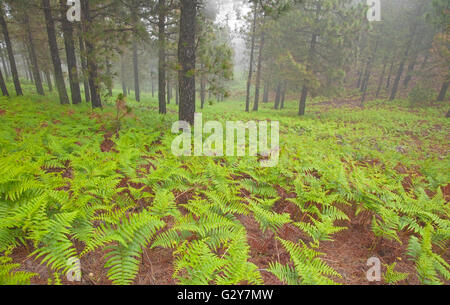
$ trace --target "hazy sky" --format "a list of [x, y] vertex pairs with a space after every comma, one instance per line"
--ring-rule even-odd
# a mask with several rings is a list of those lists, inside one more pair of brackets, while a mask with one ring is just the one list
[[244, 42], [241, 37], [237, 34], [238, 30], [246, 23], [243, 19], [244, 16], [249, 13], [250, 9], [247, 0], [218, 0], [219, 6], [219, 11], [217, 19], [217, 22], [222, 23], [227, 23], [233, 33], [233, 47], [235, 51], [235, 63], [238, 70], [241, 65], [245, 63], [245, 47]]

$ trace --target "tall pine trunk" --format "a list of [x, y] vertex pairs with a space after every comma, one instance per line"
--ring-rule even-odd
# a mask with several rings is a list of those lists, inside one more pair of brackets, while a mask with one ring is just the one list
[[[201, 109], [203, 109], [205, 104], [206, 94], [206, 79], [204, 74], [203, 71], [201, 75], [200, 86], [200, 93], [201, 105]], [[202, 70], [204, 69], [204, 65], [202, 63]]]
[[287, 87], [287, 82], [285, 81], [283, 85], [283, 87], [281, 95], [281, 100], [280, 109], [284, 109], [285, 107], [285, 102]]
[[36, 87], [37, 93], [40, 95], [44, 95], [44, 90], [40, 73], [35, 47], [33, 36], [30, 23], [29, 17], [27, 13], [25, 13], [24, 16], [24, 23], [27, 37], [28, 41], [27, 45], [28, 47], [31, 64], [34, 82]]
[[[94, 43], [92, 37], [87, 36], [85, 41], [86, 47], [87, 67], [89, 83], [90, 94], [92, 106], [94, 108], [102, 108], [102, 101], [101, 101], [99, 85], [97, 60], [96, 60]], [[83, 33], [88, 33], [92, 25], [92, 22], [90, 13], [89, 0], [82, 0], [81, 4], [82, 6], [82, 15]]]
[[372, 54], [368, 62], [365, 80], [364, 81], [364, 85], [362, 89], [362, 91], [361, 106], [365, 106], [364, 105], [366, 98], [368, 88], [370, 79], [371, 76], [373, 63], [375, 59], [376, 54], [378, 49], [379, 41], [377, 40]]
[[265, 82], [264, 86], [263, 99], [263, 103], [268, 103], [269, 101], [269, 83], [267, 82]]
[[50, 0], [42, 0], [42, 2], [46, 23], [49, 47], [53, 65], [54, 71], [55, 80], [61, 104], [69, 104], [70, 102], [66, 90], [59, 52], [57, 44], [54, 21], [52, 15], [50, 3]]
[[125, 58], [123, 54], [121, 56], [121, 77], [122, 89], [122, 93], [124, 97], [127, 97], [127, 90], [126, 81], [125, 68], [126, 70], [125, 63]]
[[185, 121], [191, 124], [194, 123], [196, 93], [195, 80], [196, 48], [196, 27], [197, 5], [197, 1], [187, 0], [180, 0], [181, 4], [180, 33], [178, 48], [178, 61], [180, 66], [179, 75], [179, 90], [180, 94], [179, 117], [179, 121]]
[[251, 50], [250, 56], [249, 71], [247, 83], [246, 102], [246, 112], [250, 112], [250, 95], [251, 83], [253, 76], [253, 66], [254, 54], [256, 35], [256, 26], [257, 16], [258, 6], [257, 2], [255, 2], [254, 6], [254, 17], [252, 29]]
[[80, 104], [82, 101], [80, 88], [76, 56], [75, 51], [75, 47], [73, 35], [73, 29], [72, 25], [68, 20], [66, 16], [67, 8], [67, 1], [63, 0], [60, 0], [61, 12], [61, 20], [67, 61], [68, 72], [69, 76], [69, 81], [71, 90], [72, 104]]
[[0, 23], [2, 27], [3, 36], [6, 44], [9, 60], [12, 75], [16, 93], [17, 96], [23, 95], [23, 92], [21, 86], [17, 69], [16, 61], [15, 60], [12, 46], [6, 21], [4, 11], [2, 5], [0, 5]]
[[[307, 70], [311, 70], [311, 65], [313, 61], [315, 54], [315, 50], [317, 42], [317, 37], [319, 36], [314, 32], [312, 36], [308, 53], [308, 59]], [[306, 106], [306, 102], [309, 90], [306, 84], [304, 84], [302, 89], [302, 93], [300, 98], [299, 107], [299, 116], [301, 116], [305, 115]], [[316, 8], [316, 18], [319, 19], [319, 15], [321, 10], [321, 6], [319, 2], [315, 4]]]
[[52, 92], [53, 91], [53, 87], [51, 79], [51, 74], [49, 70], [46, 70], [44, 73], [46, 79], [47, 85], [49, 92]]
[[166, 80], [167, 86], [167, 104], [170, 105], [171, 101], [171, 88], [170, 75], [170, 71], [167, 75], [167, 82]]
[[441, 88], [440, 92], [438, 96], [437, 101], [440, 102], [444, 101], [445, 97], [446, 97], [449, 84], [449, 82], [448, 80], [444, 82]]
[[274, 107], [275, 110], [278, 110], [280, 106], [281, 98], [281, 83], [279, 83], [276, 90], [275, 100]]
[[[138, 48], [138, 41], [136, 37], [135, 38], [134, 36], [132, 45], [133, 61], [134, 80], [135, 94], [135, 100], [139, 102], [140, 102], [140, 94], [139, 73], [139, 69]], [[131, 8], [131, 19], [134, 26], [136, 27], [138, 23], [138, 14], [137, 10], [138, 10], [136, 1], [133, 1], [133, 5]]]
[[404, 80], [404, 87], [405, 89], [408, 88], [410, 82], [412, 78], [417, 61], [418, 54], [416, 53], [412, 59], [409, 65], [408, 66], [407, 74]]
[[381, 91], [381, 90], [383, 83], [387, 66], [387, 60], [386, 58], [382, 61], [384, 62], [381, 75], [380, 76], [378, 85], [376, 93], [376, 98], [378, 98]]
[[87, 63], [85, 45], [83, 37], [83, 31], [81, 26], [79, 30], [80, 31], [79, 38], [80, 58], [83, 80], [83, 85], [85, 97], [85, 101], [88, 103], [92, 102], [91, 101], [90, 90], [89, 86], [88, 75]]
[[166, 35], [165, 30], [166, 20], [166, 4], [165, 0], [159, 0], [158, 7], [158, 30], [159, 50], [158, 57], [159, 61], [158, 66], [158, 89], [159, 111], [160, 114], [167, 114], [166, 98], [166, 94], [165, 90], [166, 86], [166, 49]]
[[394, 68], [394, 66], [395, 58], [393, 58], [391, 63], [388, 76], [386, 84], [386, 90], [390, 88], [391, 80]]
[[3, 74], [0, 68], [0, 86], [3, 96], [8, 96], [9, 98], [9, 93], [6, 86], [5, 80], [3, 76]]
[[253, 111], [258, 111], [259, 107], [260, 88], [261, 78], [262, 63], [263, 57], [263, 53], [265, 41], [265, 34], [262, 30], [258, 59], [257, 74], [256, 78], [255, 93], [255, 97]]
[[3, 68], [5, 72], [6, 79], [9, 79], [10, 76], [9, 67], [6, 62], [5, 60], [4, 51], [3, 49], [0, 49], [0, 55], [2, 63]]

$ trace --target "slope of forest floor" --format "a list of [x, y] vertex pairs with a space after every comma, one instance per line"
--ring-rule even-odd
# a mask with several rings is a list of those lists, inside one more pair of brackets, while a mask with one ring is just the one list
[[74, 257], [81, 258], [82, 284], [293, 284], [314, 283], [369, 284], [366, 276], [368, 259], [375, 256], [382, 261], [383, 279], [380, 283], [410, 284], [448, 282], [450, 254], [448, 250], [449, 230], [450, 173], [449, 150], [450, 121], [444, 118], [449, 102], [412, 110], [404, 100], [368, 102], [364, 109], [346, 102], [313, 102], [304, 118], [296, 116], [297, 102], [288, 102], [285, 110], [272, 111], [272, 105], [264, 104], [258, 113], [243, 113], [243, 102], [229, 101], [206, 106], [203, 112], [204, 121], [268, 120], [280, 122], [280, 159], [277, 167], [261, 168], [256, 157], [175, 157], [171, 152], [172, 139], [171, 127], [176, 118], [175, 105], [170, 105], [167, 117], [156, 114], [157, 100], [146, 95], [141, 103], [129, 103], [134, 111], [117, 124], [113, 105], [92, 112], [88, 105], [62, 106], [41, 97], [0, 98], [0, 252], [19, 264], [16, 270], [35, 273], [30, 282], [40, 284], [62, 281], [66, 285], [67, 261]]

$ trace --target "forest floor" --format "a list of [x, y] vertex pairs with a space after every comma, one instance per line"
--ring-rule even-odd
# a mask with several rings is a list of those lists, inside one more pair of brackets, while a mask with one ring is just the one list
[[[362, 108], [354, 97], [331, 101], [315, 100], [308, 104], [308, 114], [301, 118], [296, 116], [297, 102], [287, 102], [286, 110], [272, 111], [272, 105], [263, 104], [259, 113], [243, 113], [243, 102], [228, 101], [205, 106], [203, 120], [234, 121], [267, 120], [280, 122], [280, 164], [273, 168], [260, 168], [257, 158], [176, 158], [171, 153], [171, 125], [176, 119], [175, 105], [169, 105], [169, 114], [165, 117], [156, 114], [156, 99], [146, 95], [141, 103], [130, 102], [133, 112], [122, 120], [120, 130], [116, 133], [115, 110], [112, 104], [94, 112], [87, 106], [61, 106], [42, 97], [28, 96], [22, 98], [0, 98], [0, 203], [9, 207], [26, 202], [32, 194], [50, 191], [45, 207], [50, 220], [58, 212], [82, 211], [82, 204], [112, 205], [112, 210], [123, 210], [126, 216], [154, 210], [164, 200], [166, 213], [159, 213], [164, 224], [157, 232], [176, 232], [181, 239], [171, 247], [163, 243], [154, 247], [149, 241], [139, 257], [138, 271], [134, 275], [131, 283], [151, 285], [206, 282], [219, 283], [226, 267], [201, 276], [201, 280], [192, 274], [195, 263], [187, 249], [203, 239], [210, 245], [209, 253], [224, 261], [221, 266], [228, 266], [227, 258], [233, 259], [232, 246], [235, 237], [219, 237], [218, 246], [212, 246], [206, 241], [214, 233], [203, 234], [199, 228], [206, 228], [207, 213], [218, 213], [224, 220], [223, 230], [231, 232], [243, 227], [246, 240], [244, 246], [246, 269], [254, 267], [263, 284], [284, 284], [282, 280], [269, 270], [274, 263], [294, 267], [293, 255], [279, 240], [301, 242], [323, 254], [319, 258], [340, 275], [328, 277], [340, 284], [370, 284], [366, 277], [368, 258], [379, 257], [384, 272], [387, 266], [396, 263], [395, 271], [409, 274], [400, 284], [420, 284], [416, 263], [408, 253], [409, 242], [426, 225], [425, 212], [440, 220], [433, 224], [438, 231], [449, 222], [450, 183], [449, 140], [450, 121], [444, 117], [450, 102], [412, 108], [403, 100], [388, 102], [381, 100], [369, 102]], [[91, 226], [79, 229], [74, 221], [67, 236], [75, 252], [81, 255], [82, 285], [109, 284], [115, 282], [105, 265], [111, 252], [106, 243], [85, 252], [86, 240], [93, 237], [82, 230], [95, 231], [102, 219], [98, 214], [89, 216], [82, 213]], [[19, 270], [37, 273], [31, 283], [46, 285], [55, 273], [32, 252], [41, 247], [51, 249], [32, 227], [34, 214], [30, 211], [27, 217], [15, 218], [23, 243], [15, 243], [10, 256], [20, 266]], [[22, 180], [40, 181], [12, 196], [7, 183]], [[446, 244], [442, 247], [433, 244], [433, 251], [450, 263], [450, 253]], [[6, 172], [6, 162], [14, 162], [19, 173]], [[422, 207], [420, 211], [408, 212], [398, 205]], [[17, 212], [1, 208], [0, 215], [5, 218]], [[203, 202], [211, 209], [204, 214], [198, 206]], [[65, 277], [60, 275], [63, 284], [72, 284]], [[237, 283], [252, 282], [244, 276]], [[0, 225], [0, 232], [13, 228]], [[232, 230], [228, 220], [235, 224]], [[288, 219], [280, 220], [287, 213]]]

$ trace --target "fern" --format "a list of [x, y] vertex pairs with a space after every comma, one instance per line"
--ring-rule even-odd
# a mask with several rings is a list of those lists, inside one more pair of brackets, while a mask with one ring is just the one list
[[283, 266], [278, 263], [271, 263], [268, 270], [284, 282], [291, 285], [297, 284], [298, 285], [324, 285], [337, 284], [328, 276], [340, 277], [340, 275], [334, 270], [323, 262], [319, 257], [322, 254], [308, 247], [302, 241], [298, 244], [278, 238], [278, 239], [289, 254], [294, 265], [294, 270], [288, 266]]

